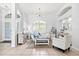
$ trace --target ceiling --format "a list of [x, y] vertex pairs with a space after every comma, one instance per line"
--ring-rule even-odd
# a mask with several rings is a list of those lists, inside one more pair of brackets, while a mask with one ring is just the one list
[[0, 3], [0, 8], [7, 10], [10, 10], [12, 5], [10, 4], [12, 3]]
[[51, 13], [55, 13], [61, 9], [65, 4], [66, 3], [18, 3], [16, 4], [22, 12], [29, 14], [35, 14], [39, 12], [39, 7], [40, 9], [40, 13], [43, 14], [44, 14], [48, 13], [46, 14]]

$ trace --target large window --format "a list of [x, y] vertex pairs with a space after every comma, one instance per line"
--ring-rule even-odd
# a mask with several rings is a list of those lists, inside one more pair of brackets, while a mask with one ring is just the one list
[[44, 21], [34, 21], [33, 26], [34, 31], [42, 33], [45, 33], [46, 31], [46, 22]]

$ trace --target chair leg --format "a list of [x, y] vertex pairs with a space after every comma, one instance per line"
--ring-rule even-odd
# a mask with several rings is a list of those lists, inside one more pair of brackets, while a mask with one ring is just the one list
[[36, 39], [35, 41], [35, 46], [36, 44]]
[[54, 49], [54, 46], [53, 47]]
[[70, 52], [70, 47], [68, 49]]
[[66, 50], [62, 50], [64, 54], [65, 51]]

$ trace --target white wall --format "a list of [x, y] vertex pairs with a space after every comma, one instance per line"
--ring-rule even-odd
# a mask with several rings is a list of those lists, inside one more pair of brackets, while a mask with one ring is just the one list
[[28, 17], [29, 18], [28, 16], [29, 15], [23, 12], [22, 16], [23, 24], [23, 29], [26, 34], [27, 30], [27, 27], [29, 23], [28, 21], [29, 21]]
[[49, 32], [51, 30], [52, 26], [55, 26], [57, 18], [56, 20], [56, 13], [52, 13], [52, 14], [45, 16], [47, 17], [46, 21], [47, 25], [47, 32]]
[[77, 4], [72, 4], [73, 9], [72, 10], [72, 20], [73, 18], [72, 23], [72, 43], [73, 47], [77, 48], [78, 50], [79, 48], [79, 4], [75, 3]]
[[1, 10], [0, 13], [0, 42], [2, 39], [2, 19]]

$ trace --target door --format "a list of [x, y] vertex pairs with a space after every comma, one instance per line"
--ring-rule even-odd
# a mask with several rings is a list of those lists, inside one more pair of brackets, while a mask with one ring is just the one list
[[11, 40], [11, 22], [5, 22], [5, 40]]

